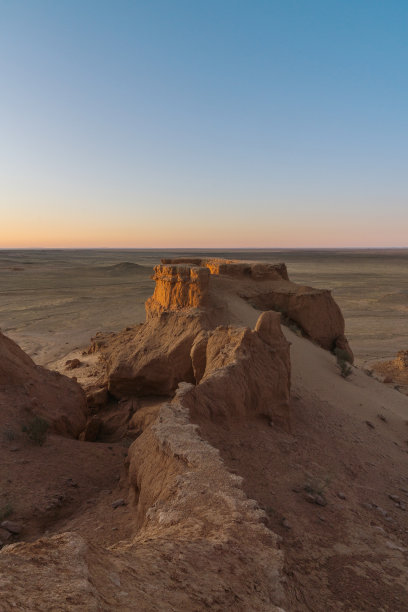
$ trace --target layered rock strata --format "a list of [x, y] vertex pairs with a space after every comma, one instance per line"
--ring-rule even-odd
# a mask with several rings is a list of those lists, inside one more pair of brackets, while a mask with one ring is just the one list
[[[155, 267], [154, 277], [156, 284], [153, 296], [146, 303], [146, 322], [129, 335], [115, 337], [104, 350], [105, 355], [108, 391], [117, 398], [130, 395], [169, 395], [176, 389], [179, 382], [197, 383], [200, 379], [200, 365], [195, 363], [204, 350], [206, 333], [230, 321], [229, 301], [232, 290], [238, 298], [237, 292], [243, 285], [241, 278], [248, 279], [251, 287], [265, 286], [266, 282], [275, 283], [270, 278], [286, 276], [286, 268], [267, 264], [227, 263], [216, 260], [185, 262], [178, 264], [163, 264]], [[225, 275], [226, 286], [211, 287], [214, 277], [222, 281], [224, 277], [219, 271], [233, 269], [232, 273]], [[198, 268], [196, 262], [207, 265]], [[277, 322], [275, 333], [280, 328]], [[233, 284], [238, 275], [237, 285]], [[262, 276], [263, 281], [255, 280]]]
[[179, 310], [187, 308], [194, 308], [205, 307], [208, 299], [209, 275], [209, 269], [193, 265], [188, 265], [184, 266], [180, 265], [159, 265], [154, 268], [154, 273], [153, 278], [156, 282], [156, 284], [153, 296], [147, 300], [146, 307], [147, 316], [153, 316], [166, 310]]
[[207, 268], [211, 274], [220, 275], [225, 275], [235, 277], [247, 276], [255, 280], [289, 280], [285, 263], [272, 264], [266, 263], [254, 263], [244, 262], [237, 260], [231, 260], [215, 258], [176, 258], [172, 259], [161, 259], [162, 265], [175, 264], [181, 264]]

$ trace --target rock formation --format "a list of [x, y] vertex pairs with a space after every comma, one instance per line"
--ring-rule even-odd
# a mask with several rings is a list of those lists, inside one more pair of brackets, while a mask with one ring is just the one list
[[188, 399], [190, 414], [196, 419], [226, 420], [251, 418], [256, 415], [264, 416], [288, 429], [290, 428], [289, 398], [290, 392], [290, 368], [289, 345], [280, 328], [279, 314], [271, 312], [261, 314], [254, 329], [221, 326], [201, 337], [193, 348], [192, 357], [199, 384], [192, 389]]
[[205, 306], [208, 298], [209, 276], [209, 272], [207, 268], [200, 267], [193, 265], [159, 265], [154, 268], [154, 273], [153, 278], [156, 282], [154, 293], [152, 297], [146, 302], [146, 309], [148, 316], [152, 316], [165, 310], [181, 310], [187, 308], [196, 308]]
[[389, 360], [375, 363], [371, 366], [376, 373], [380, 375], [380, 379], [385, 383], [391, 384], [398, 384], [400, 391], [407, 395], [408, 395], [408, 350], [402, 350], [397, 353], [396, 358]]
[[165, 260], [163, 264], [156, 266], [154, 276], [156, 284], [153, 296], [146, 303], [146, 323], [131, 332], [125, 332], [109, 341], [104, 350], [108, 391], [116, 397], [132, 395], [169, 395], [176, 389], [179, 382], [198, 382], [200, 375], [200, 366], [194, 363], [204, 349], [203, 332], [229, 323], [233, 318], [231, 296], [249, 303], [259, 311], [280, 311], [287, 321], [296, 323], [305, 335], [327, 350], [341, 349], [347, 352], [352, 362], [352, 354], [344, 333], [344, 319], [339, 308], [328, 291], [298, 286], [290, 282], [284, 264], [268, 264], [239, 262], [211, 259], [183, 259]]
[[182, 313], [167, 311], [153, 316], [149, 315], [147, 321], [131, 334], [120, 335], [105, 348], [106, 360], [107, 384], [110, 393], [117, 398], [132, 395], [160, 395], [169, 396], [177, 387], [178, 383], [183, 381], [194, 382], [194, 377], [190, 353], [195, 338], [207, 323], [201, 313], [188, 312]]
[[181, 264], [207, 268], [211, 274], [220, 275], [225, 275], [235, 277], [244, 277], [246, 276], [255, 280], [289, 280], [285, 263], [274, 264], [262, 263], [252, 263], [233, 260], [214, 258], [175, 258], [173, 259], [162, 259], [162, 264]]
[[0, 333], [0, 402], [2, 407], [0, 418], [2, 423], [18, 423], [21, 427], [34, 417], [41, 417], [47, 421], [54, 431], [62, 435], [77, 437], [84, 428], [86, 423], [87, 411], [84, 392], [77, 383], [57, 372], [53, 372], [35, 364], [29, 356], [12, 340]]
[[397, 353], [396, 362], [396, 367], [402, 372], [407, 372], [408, 370], [408, 350], [402, 350], [404, 351], [400, 351]]

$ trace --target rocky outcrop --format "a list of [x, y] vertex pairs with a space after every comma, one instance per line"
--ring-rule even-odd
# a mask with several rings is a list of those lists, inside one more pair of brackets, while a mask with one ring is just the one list
[[240, 295], [258, 309], [263, 310], [273, 310], [281, 312], [291, 322], [296, 323], [307, 337], [316, 342], [326, 350], [333, 350], [337, 348], [347, 351], [351, 363], [353, 359], [353, 355], [345, 336], [345, 325], [344, 318], [339, 307], [333, 298], [330, 291], [295, 285], [294, 283], [272, 283], [266, 287], [261, 286], [247, 287], [240, 291]]
[[290, 426], [290, 364], [289, 345], [280, 328], [280, 318], [277, 313], [265, 312], [259, 318], [255, 329], [231, 327], [219, 327], [198, 339], [192, 353], [194, 371], [202, 373], [198, 384], [187, 397], [191, 416], [196, 420], [228, 420], [245, 419], [257, 415], [264, 416], [289, 430]]
[[289, 280], [285, 263], [274, 264], [255, 262], [254, 263], [236, 260], [231, 260], [216, 258], [175, 258], [173, 259], [162, 259], [161, 262], [166, 265], [171, 264], [179, 264], [190, 265], [207, 268], [211, 274], [218, 275], [223, 275], [235, 277], [248, 277], [257, 280]]
[[[189, 410], [194, 394], [203, 384], [196, 386], [182, 384], [172, 402], [162, 406], [156, 423], [135, 441], [129, 451], [129, 476], [138, 501], [139, 523], [141, 527], [140, 538], [152, 542], [160, 541], [164, 550], [171, 550], [171, 559], [177, 557], [180, 580], [178, 609], [204, 609], [207, 605], [213, 609], [260, 610], [276, 610], [275, 606], [282, 602], [280, 575], [282, 561], [275, 534], [264, 527], [265, 515], [255, 502], [244, 495], [241, 488], [241, 478], [227, 472], [218, 452], [200, 437], [195, 426], [191, 424]], [[169, 568], [160, 574], [166, 583]], [[188, 572], [183, 570], [186, 560]], [[204, 595], [203, 589], [212, 591]]]
[[106, 368], [109, 392], [117, 398], [132, 395], [170, 395], [181, 381], [194, 382], [195, 380], [190, 354], [192, 346], [196, 337], [205, 327], [207, 323], [202, 313], [187, 312], [183, 313], [167, 311], [147, 319], [146, 323], [124, 337], [120, 335], [109, 346], [106, 358]]
[[395, 360], [395, 364], [398, 369], [402, 372], [408, 372], [408, 350], [402, 350], [404, 351], [399, 351]]
[[188, 266], [176, 265], [159, 265], [154, 268], [154, 273], [153, 278], [156, 282], [154, 293], [152, 297], [147, 300], [146, 305], [146, 310], [148, 317], [153, 316], [167, 310], [175, 310], [179, 311], [188, 308], [197, 308], [204, 307], [208, 301], [209, 272], [207, 268], [200, 267], [193, 265]]
[[[237, 281], [236, 290], [239, 296], [246, 300], [259, 310], [275, 310], [283, 313], [288, 322], [294, 322], [300, 328], [304, 335], [320, 345], [325, 349], [333, 351], [337, 348], [348, 353], [348, 361], [353, 362], [353, 354], [345, 336], [345, 322], [340, 309], [329, 291], [302, 286], [290, 282], [285, 264], [271, 264], [256, 262], [244, 262], [235, 260], [188, 258], [179, 258], [175, 259], [162, 259], [166, 266], [179, 264], [199, 266], [209, 269], [211, 275], [226, 279], [231, 277]], [[220, 291], [220, 281], [216, 289]]]
[[[98, 341], [105, 356], [107, 386], [110, 393], [116, 397], [132, 395], [171, 395], [181, 381], [195, 383], [200, 381], [205, 372], [206, 352], [215, 341], [209, 332], [221, 324], [239, 323], [237, 302], [248, 303], [260, 311], [280, 311], [287, 322], [294, 322], [306, 336], [327, 350], [341, 349], [346, 352], [352, 362], [352, 354], [344, 333], [344, 321], [341, 311], [328, 291], [299, 286], [289, 281], [284, 264], [263, 264], [214, 259], [182, 258], [173, 260], [163, 260], [163, 264], [156, 266], [154, 277], [156, 284], [153, 296], [146, 301], [146, 323], [133, 330]], [[280, 334], [278, 322], [273, 328], [271, 315], [268, 317], [276, 338]], [[218, 342], [228, 342], [218, 333]]]
[[372, 369], [380, 378], [382, 382], [390, 384], [390, 383], [397, 384], [400, 391], [406, 395], [408, 395], [408, 350], [403, 350], [398, 352], [395, 358], [390, 360], [375, 363], [371, 364]]
[[85, 396], [80, 386], [74, 381], [60, 374], [36, 365], [28, 355], [11, 339], [0, 333], [0, 403], [2, 408], [0, 418], [2, 422], [12, 423], [17, 421], [21, 425], [26, 424], [29, 419], [36, 416], [44, 418], [56, 433], [67, 436], [77, 437], [84, 428], [86, 421], [87, 410]]

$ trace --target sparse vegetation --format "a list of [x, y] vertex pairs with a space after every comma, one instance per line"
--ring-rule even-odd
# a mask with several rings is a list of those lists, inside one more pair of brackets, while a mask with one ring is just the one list
[[337, 364], [340, 370], [340, 375], [345, 379], [349, 377], [352, 373], [352, 369], [350, 365], [350, 357], [348, 352], [342, 349], [336, 348], [334, 351], [335, 357], [336, 355]]
[[341, 376], [346, 379], [347, 378], [352, 374], [352, 369], [348, 363], [346, 361], [338, 360], [338, 364], [340, 371]]
[[326, 478], [320, 479], [309, 476], [303, 488], [308, 493], [313, 495], [317, 495], [324, 496], [324, 493], [331, 481], [330, 475], [325, 477]]
[[287, 325], [290, 330], [298, 336], [303, 338], [303, 334], [302, 330], [298, 324], [292, 320], [288, 319]]
[[13, 512], [14, 511], [12, 506], [11, 504], [7, 502], [7, 503], [0, 507], [0, 522], [8, 518]]
[[16, 433], [9, 427], [8, 427], [4, 430], [3, 435], [5, 440], [8, 441], [12, 441], [16, 439]]
[[37, 416], [27, 425], [23, 426], [22, 431], [28, 435], [29, 439], [33, 441], [36, 445], [42, 446], [46, 440], [47, 434], [49, 427], [49, 423], [41, 417]]

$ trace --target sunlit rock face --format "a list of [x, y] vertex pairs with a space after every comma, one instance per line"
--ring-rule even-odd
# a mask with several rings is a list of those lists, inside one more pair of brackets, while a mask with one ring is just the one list
[[154, 267], [154, 273], [153, 278], [156, 282], [154, 293], [152, 297], [146, 301], [146, 311], [148, 316], [152, 316], [157, 314], [166, 310], [180, 310], [188, 308], [198, 308], [206, 306], [208, 299], [209, 277], [209, 269], [192, 265], [159, 265]]

